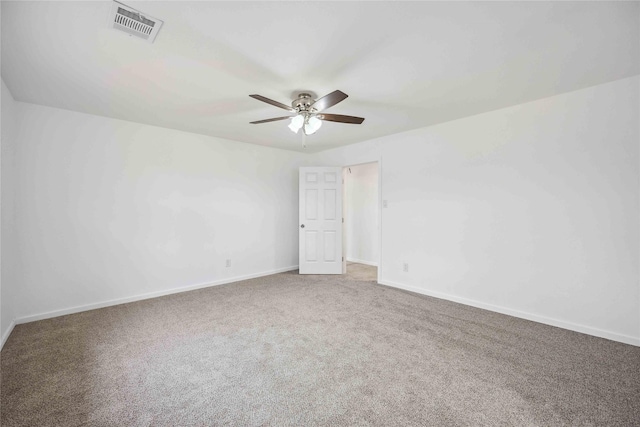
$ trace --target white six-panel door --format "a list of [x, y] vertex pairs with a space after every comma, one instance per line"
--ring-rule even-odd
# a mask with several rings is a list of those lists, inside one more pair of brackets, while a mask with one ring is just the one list
[[299, 274], [342, 274], [342, 171], [340, 167], [301, 167], [300, 170], [299, 201]]

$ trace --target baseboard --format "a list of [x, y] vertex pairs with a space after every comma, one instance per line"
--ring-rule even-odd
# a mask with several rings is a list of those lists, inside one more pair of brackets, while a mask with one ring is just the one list
[[184, 292], [215, 286], [256, 278], [284, 272], [297, 270], [299, 266], [292, 266], [283, 268], [277, 269], [264, 272], [222, 279], [218, 281], [159, 291], [106, 301], [63, 309], [17, 318], [14, 324], [20, 324], [62, 316], [111, 306], [138, 301]]
[[459, 303], [491, 311], [561, 328], [590, 335], [640, 347], [640, 338], [630, 336], [568, 322], [516, 310], [506, 308], [444, 293], [435, 292], [387, 280], [380, 280], [380, 284], [429, 296]]
[[347, 262], [351, 262], [356, 263], [368, 265], [377, 267], [378, 265], [378, 263], [374, 262], [361, 260], [352, 258], [346, 258]]
[[1, 351], [4, 345], [14, 328], [16, 324], [16, 320], [12, 320], [7, 330], [2, 336], [0, 345], [0, 349]]

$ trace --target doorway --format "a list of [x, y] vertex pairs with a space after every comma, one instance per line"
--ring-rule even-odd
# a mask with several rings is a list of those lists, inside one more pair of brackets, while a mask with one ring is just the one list
[[380, 233], [379, 202], [379, 162], [367, 163], [343, 167], [343, 216], [344, 220], [343, 235], [343, 252], [345, 256], [343, 271], [347, 276], [356, 280], [377, 280], [380, 255], [379, 237]]

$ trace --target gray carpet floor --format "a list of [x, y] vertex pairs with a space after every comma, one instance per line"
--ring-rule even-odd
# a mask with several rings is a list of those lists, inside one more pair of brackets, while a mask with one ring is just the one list
[[317, 426], [502, 425], [533, 426], [580, 425], [615, 426], [640, 425], [640, 348], [449, 302], [375, 284], [375, 268], [351, 264], [347, 276], [302, 276], [292, 272], [60, 317], [16, 326], [1, 353], [1, 426], [196, 426], [230, 425]]

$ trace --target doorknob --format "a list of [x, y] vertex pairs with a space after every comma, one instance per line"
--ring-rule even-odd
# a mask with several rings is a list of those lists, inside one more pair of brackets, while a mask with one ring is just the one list
[[305, 225], [303, 224], [302, 223], [301, 228], [305, 228]]

